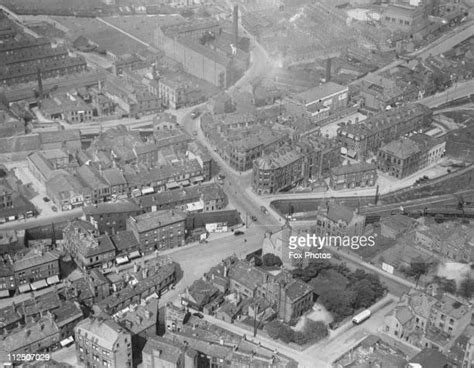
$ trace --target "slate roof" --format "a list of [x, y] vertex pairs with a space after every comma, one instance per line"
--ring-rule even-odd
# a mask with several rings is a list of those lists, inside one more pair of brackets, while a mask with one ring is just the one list
[[0, 336], [0, 350], [11, 352], [15, 352], [25, 347], [33, 345], [36, 343], [55, 335], [59, 338], [59, 328], [53, 320], [47, 317], [44, 317], [38, 321], [30, 323], [19, 329], [11, 331], [7, 336], [3, 337]]
[[300, 280], [295, 280], [290, 283], [290, 284], [286, 286], [285, 291], [286, 289], [286, 294], [289, 299], [293, 301], [300, 299], [313, 292], [313, 288], [311, 286], [304, 282]]
[[140, 246], [140, 244], [136, 238], [132, 231], [121, 231], [111, 236], [111, 239], [116, 248], [119, 252], [124, 251], [128, 251], [129, 249], [136, 248]]
[[33, 249], [23, 257], [13, 263], [13, 267], [15, 272], [19, 272], [27, 269], [55, 261], [58, 261], [59, 256], [48, 251], [42, 254]]
[[344, 206], [334, 203], [329, 206], [329, 210], [326, 216], [329, 219], [335, 222], [342, 220], [348, 224], [352, 219], [354, 215], [353, 211], [350, 209]]
[[123, 199], [125, 200], [121, 200], [114, 202], [108, 202], [100, 203], [96, 205], [92, 206], [87, 206], [83, 207], [84, 214], [89, 215], [98, 215], [105, 214], [122, 213], [131, 212], [140, 210], [139, 206], [131, 200], [127, 199]]
[[120, 334], [128, 334], [118, 324], [113, 321], [108, 319], [89, 318], [80, 322], [79, 322], [75, 329], [76, 335], [78, 334], [83, 335], [88, 334], [88, 339], [95, 338], [97, 345], [106, 349], [112, 350], [115, 344], [120, 337]]
[[385, 152], [395, 157], [399, 158], [403, 160], [421, 152], [419, 145], [411, 139], [405, 139], [401, 139], [395, 140], [388, 143], [380, 148], [380, 151]]
[[183, 351], [183, 347], [170, 340], [168, 340], [158, 336], [154, 336], [148, 339], [143, 349], [143, 353], [150, 354], [148, 355], [154, 356], [154, 352], [159, 352], [159, 359], [176, 365]]
[[336, 83], [332, 82], [328, 82], [321, 85], [300, 93], [295, 96], [295, 98], [304, 102], [305, 103], [310, 103], [326, 97], [333, 94], [341, 92], [348, 89], [348, 87], [340, 85]]
[[0, 309], [0, 328], [2, 328], [21, 321], [22, 320], [22, 316], [17, 312], [16, 308], [12, 305], [9, 305], [5, 307]]
[[136, 226], [139, 232], [145, 232], [154, 229], [172, 224], [181, 221], [185, 221], [186, 217], [184, 213], [174, 210], [163, 210], [159, 211], [151, 212], [134, 217], [136, 221]]
[[413, 357], [408, 363], [415, 363], [419, 364], [424, 368], [445, 368], [448, 363], [447, 357], [438, 350], [433, 348], [426, 348]]
[[245, 262], [238, 262], [231, 267], [229, 271], [228, 277], [233, 280], [243, 285], [251, 290], [255, 289], [258, 285], [262, 285], [264, 281], [264, 273], [249, 264]]
[[331, 169], [331, 174], [336, 176], [341, 175], [345, 175], [362, 171], [369, 171], [376, 170], [376, 166], [375, 164], [363, 163], [359, 163], [355, 164], [340, 166]]
[[102, 171], [102, 176], [107, 183], [111, 186], [122, 185], [126, 185], [127, 183], [124, 176], [120, 170], [116, 168], [111, 168]]
[[217, 288], [209, 282], [205, 281], [201, 279], [198, 279], [192, 284], [188, 290], [189, 293], [192, 297], [198, 306], [202, 306], [208, 302], [210, 298], [218, 292]]

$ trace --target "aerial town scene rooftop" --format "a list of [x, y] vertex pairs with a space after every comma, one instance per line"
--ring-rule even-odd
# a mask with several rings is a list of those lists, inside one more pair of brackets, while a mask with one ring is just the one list
[[474, 0], [0, 0], [0, 368], [474, 368]]

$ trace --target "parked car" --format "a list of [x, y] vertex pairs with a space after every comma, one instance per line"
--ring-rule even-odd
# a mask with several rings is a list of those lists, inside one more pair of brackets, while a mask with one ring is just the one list
[[50, 202], [50, 199], [47, 197], [43, 197], [43, 201], [47, 203], [48, 202]]
[[235, 232], [234, 230], [234, 234], [235, 236], [239, 236], [244, 234], [244, 232], [239, 230], [236, 230]]
[[54, 212], [57, 212], [58, 210], [56, 206], [53, 206], [52, 209]]
[[198, 110], [194, 110], [191, 114], [192, 119], [195, 119], [202, 113]]
[[258, 219], [256, 216], [251, 216], [252, 221], [256, 222]]
[[203, 317], [205, 316], [201, 313], [197, 312], [192, 314], [194, 315], [192, 316], [195, 316], [201, 319], [205, 318]]

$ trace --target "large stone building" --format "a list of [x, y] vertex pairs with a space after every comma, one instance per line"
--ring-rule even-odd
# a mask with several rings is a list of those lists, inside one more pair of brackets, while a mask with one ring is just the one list
[[341, 205], [334, 203], [328, 203], [327, 207], [318, 211], [316, 222], [315, 233], [322, 236], [326, 235], [333, 236], [359, 236], [363, 235], [365, 228], [365, 216], [359, 214], [355, 211]]
[[457, 337], [459, 337], [469, 325], [472, 317], [472, 309], [470, 305], [446, 293], [435, 297], [419, 290], [412, 289], [406, 294], [401, 297], [395, 309], [385, 316], [385, 321], [384, 332], [397, 338], [421, 348], [434, 348], [444, 353], [448, 352]]
[[367, 157], [370, 153], [375, 154], [383, 143], [391, 141], [411, 132], [428, 127], [431, 123], [432, 113], [430, 109], [420, 104], [411, 104], [406, 106], [402, 106], [398, 108], [382, 112], [375, 115], [362, 122], [351, 124], [346, 124], [337, 129], [337, 137], [342, 146], [346, 148], [348, 152], [352, 150], [354, 157], [361, 158]]
[[88, 104], [78, 95], [73, 95], [68, 93], [66, 94], [57, 94], [41, 101], [41, 111], [45, 118], [55, 120], [66, 120], [67, 122], [72, 124], [90, 122], [93, 118], [93, 106]]
[[131, 334], [112, 320], [92, 317], [80, 322], [75, 329], [75, 334], [76, 354], [79, 362], [87, 366], [118, 368], [132, 368], [132, 347]]
[[51, 277], [60, 276], [59, 256], [53, 252], [36, 249], [31, 249], [28, 253], [13, 262], [13, 268], [17, 285], [17, 286], [21, 291], [23, 285], [27, 290], [34, 289], [38, 289], [47, 286], [46, 280]]
[[436, 162], [444, 155], [445, 151], [446, 142], [423, 134], [416, 134], [408, 138], [403, 138], [389, 142], [381, 147], [378, 152], [377, 159], [377, 168], [383, 172], [400, 179], [415, 173], [423, 168], [428, 166]]
[[273, 151], [287, 140], [287, 136], [283, 134], [274, 132], [266, 129], [260, 129], [256, 131], [249, 130], [245, 132], [241, 132], [224, 140], [222, 156], [235, 170], [244, 171], [251, 169], [253, 165], [253, 161], [264, 154], [269, 153]]
[[320, 135], [316, 135], [312, 134], [301, 138], [296, 144], [296, 148], [301, 154], [305, 155], [305, 179], [316, 179], [328, 176], [331, 168], [339, 165], [341, 161], [340, 148], [341, 148], [338, 142], [333, 139], [326, 138]]
[[377, 179], [376, 164], [360, 163], [353, 164], [335, 167], [330, 170], [330, 179], [329, 184], [332, 189], [336, 190], [359, 187], [366, 187], [375, 186]]
[[63, 47], [52, 47], [51, 42], [44, 38], [34, 39], [21, 35], [17, 35], [19, 39], [14, 39], [4, 42], [0, 51], [1, 56], [0, 69], [0, 84], [8, 86], [37, 80], [39, 74], [44, 78], [51, 78], [82, 71], [86, 69], [87, 65], [85, 60], [82, 56], [72, 57], [68, 56], [68, 50]]
[[[30, 354], [48, 351], [54, 346], [58, 346], [60, 339], [60, 330], [54, 320], [54, 316], [50, 313], [36, 321], [30, 321], [25, 325], [15, 329], [5, 336], [0, 337], [0, 350], [1, 350], [9, 354]], [[15, 359], [15, 363], [21, 363], [20, 359]]]
[[415, 239], [416, 245], [432, 252], [448, 260], [465, 263], [473, 262], [474, 258], [474, 232], [470, 227], [454, 222], [447, 222], [440, 224], [434, 224], [418, 226], [415, 231]]
[[148, 250], [172, 248], [184, 245], [185, 239], [185, 221], [186, 217], [182, 212], [175, 210], [161, 210], [159, 211], [146, 213], [141, 215], [129, 218], [127, 222], [127, 230], [132, 231], [141, 244]]
[[314, 300], [314, 290], [307, 284], [299, 280], [292, 279], [291, 275], [287, 270], [267, 271], [253, 266], [241, 260], [229, 268], [228, 275], [230, 282], [229, 289], [246, 298], [254, 298], [263, 297], [272, 303], [276, 303], [278, 316], [286, 322], [296, 319], [312, 308]]
[[169, 26], [163, 26], [158, 28], [155, 32], [155, 43], [157, 47], [164, 51], [167, 56], [183, 65], [184, 71], [196, 77], [204, 80], [220, 88], [226, 88], [230, 85], [232, 80], [231, 73], [231, 59], [225, 55], [202, 44], [201, 41], [205, 35], [212, 37], [218, 36], [221, 32], [221, 28], [218, 22], [205, 20], [197, 22], [185, 22]]
[[100, 301], [94, 307], [94, 311], [98, 313], [103, 312], [110, 314], [114, 314], [128, 307], [134, 303], [140, 303], [140, 301], [152, 295], [157, 294], [159, 299], [163, 294], [171, 289], [176, 282], [177, 274], [177, 265], [173, 263], [163, 265], [158, 262], [154, 265], [148, 264], [146, 267], [138, 268], [138, 272], [134, 273], [134, 278], [139, 282], [134, 285], [129, 285], [115, 293]]
[[285, 98], [284, 103], [287, 112], [296, 116], [307, 116], [315, 123], [327, 119], [333, 115], [337, 115], [338, 110], [344, 110], [348, 104], [348, 87], [346, 86], [339, 85], [333, 82], [329, 82], [300, 93], [291, 97]]
[[68, 224], [63, 231], [64, 247], [69, 253], [79, 267], [84, 270], [89, 268], [101, 266], [104, 264], [111, 264], [115, 258], [116, 250], [110, 238], [106, 235], [99, 236], [97, 230], [89, 223], [79, 220], [75, 220]]
[[86, 221], [91, 223], [101, 233], [115, 234], [117, 232], [126, 230], [126, 225], [127, 219], [131, 216], [137, 216], [145, 212], [136, 203], [128, 199], [107, 203], [101, 203], [95, 206], [85, 206], [83, 209], [83, 219]]
[[304, 156], [288, 147], [277, 150], [268, 155], [256, 159], [253, 164], [252, 185], [254, 191], [258, 194], [272, 194], [296, 184], [304, 179], [305, 175], [304, 164]]
[[429, 23], [429, 19], [428, 18], [430, 10], [430, 4], [433, 1], [423, 1], [421, 5], [415, 6], [400, 4], [389, 4], [381, 17], [381, 24], [394, 31], [399, 31], [411, 34], [412, 36], [422, 32]]
[[156, 336], [146, 340], [147, 342], [142, 352], [143, 368], [190, 368], [197, 367], [197, 352], [192, 349], [185, 349], [185, 346], [171, 340], [167, 340], [161, 337]]
[[217, 183], [211, 183], [188, 187], [177, 190], [172, 190], [159, 193], [155, 193], [141, 196], [133, 199], [145, 212], [153, 212], [159, 210], [171, 209], [176, 208], [185, 211], [190, 207], [197, 211], [205, 212], [222, 210], [227, 206], [228, 202], [227, 196], [222, 188]]

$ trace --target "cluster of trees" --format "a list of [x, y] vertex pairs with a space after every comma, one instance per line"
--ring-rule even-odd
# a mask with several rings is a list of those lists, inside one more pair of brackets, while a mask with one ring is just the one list
[[403, 273], [407, 276], [412, 278], [418, 281], [421, 276], [429, 273], [430, 269], [437, 267], [437, 263], [433, 263], [427, 262], [421, 258], [417, 257], [411, 261], [409, 266], [400, 266], [399, 271]]
[[313, 321], [307, 319], [303, 328], [301, 331], [295, 331], [288, 325], [277, 320], [272, 321], [265, 326], [265, 329], [271, 338], [278, 339], [287, 344], [292, 342], [299, 345], [303, 345], [309, 342], [316, 342], [322, 339], [328, 335], [328, 330], [326, 325], [321, 321]]
[[271, 253], [267, 253], [261, 257], [255, 256], [254, 255], [253, 260], [255, 264], [255, 266], [260, 267], [279, 267], [283, 264], [281, 259], [277, 256]]
[[465, 278], [460, 282], [459, 287], [456, 283], [454, 279], [448, 279], [445, 277], [440, 277], [436, 276], [433, 280], [436, 284], [437, 283], [442, 291], [455, 295], [458, 295], [469, 300], [474, 296], [474, 279], [470, 277]]
[[379, 280], [378, 276], [371, 274], [359, 269], [354, 272], [350, 271], [343, 263], [335, 267], [328, 262], [320, 261], [316, 261], [309, 264], [305, 269], [294, 269], [293, 276], [311, 284], [319, 296], [318, 302], [322, 304], [333, 316], [335, 323], [339, 322], [353, 314], [358, 310], [367, 308], [384, 295], [386, 289]]

